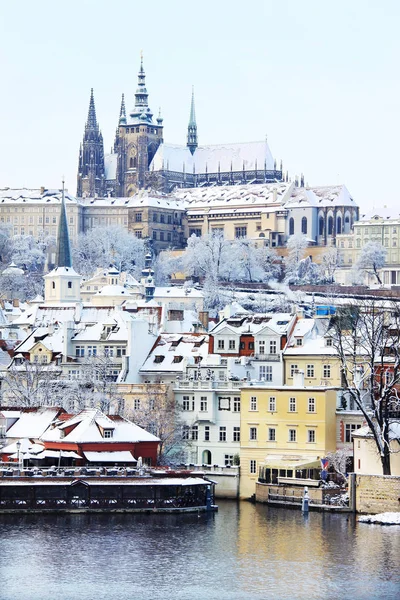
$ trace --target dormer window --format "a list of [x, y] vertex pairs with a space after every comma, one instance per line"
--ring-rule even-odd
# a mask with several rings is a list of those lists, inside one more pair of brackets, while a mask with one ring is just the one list
[[326, 338], [326, 345], [327, 347], [331, 347], [333, 346], [333, 342], [332, 338]]
[[296, 341], [296, 346], [300, 346], [304, 345], [302, 343], [302, 338], [297, 338]]
[[162, 363], [165, 357], [162, 355], [156, 355], [154, 359], [154, 363]]
[[103, 437], [106, 439], [110, 439], [113, 438], [113, 430], [111, 429], [104, 429], [104, 433]]

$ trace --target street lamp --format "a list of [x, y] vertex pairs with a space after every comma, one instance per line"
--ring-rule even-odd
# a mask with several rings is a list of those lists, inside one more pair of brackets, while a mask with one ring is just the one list
[[18, 467], [18, 471], [17, 472], [19, 477], [20, 475], [20, 453], [21, 443], [19, 439], [16, 443], [17, 453]]

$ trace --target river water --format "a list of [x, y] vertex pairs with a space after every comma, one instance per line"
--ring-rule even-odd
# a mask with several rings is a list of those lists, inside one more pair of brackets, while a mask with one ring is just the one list
[[300, 511], [273, 508], [242, 502], [219, 501], [220, 512], [214, 514], [166, 515], [54, 515], [0, 516], [0, 600], [183, 600], [333, 599], [400, 599], [400, 527], [386, 527], [356, 523], [352, 516], [316, 513], [303, 516]]

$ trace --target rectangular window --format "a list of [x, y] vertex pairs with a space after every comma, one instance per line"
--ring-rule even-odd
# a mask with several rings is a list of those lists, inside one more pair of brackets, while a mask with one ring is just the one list
[[135, 236], [140, 239], [142, 238], [142, 231], [138, 230], [139, 231], [135, 231]]
[[218, 348], [219, 350], [224, 349], [224, 340], [220, 339], [218, 341]]
[[351, 438], [352, 432], [353, 432], [360, 427], [360, 425], [352, 423], [353, 424], [348, 424], [348, 422], [345, 426], [345, 442], [348, 443], [352, 442], [352, 436]]
[[135, 221], [138, 222], [142, 222], [142, 213], [136, 213], [135, 216]]
[[276, 412], [276, 397], [270, 397], [269, 400], [269, 406], [268, 410], [271, 412]]
[[308, 443], [315, 443], [316, 441], [316, 433], [314, 429], [309, 429], [308, 432]]
[[247, 236], [247, 227], [245, 226], [241, 226], [239, 227], [235, 227], [235, 238], [246, 238]]
[[315, 375], [314, 366], [313, 364], [308, 364], [306, 368], [307, 379], [308, 378], [314, 378]]
[[327, 338], [326, 341], [326, 346], [331, 347], [333, 346], [333, 339], [331, 338]]
[[183, 396], [183, 398], [182, 407], [184, 411], [189, 411], [190, 409], [190, 403], [189, 396]]
[[160, 217], [160, 223], [165, 223], [165, 218], [164, 214], [161, 214]]
[[292, 397], [290, 398], [289, 399], [289, 412], [296, 412], [296, 398]]
[[222, 442], [226, 442], [226, 427], [224, 426], [220, 426], [219, 429], [219, 441]]
[[117, 357], [121, 357], [126, 355], [126, 348], [121, 346], [122, 347], [117, 347], [116, 354]]
[[236, 426], [234, 426], [233, 429], [233, 442], [240, 442], [240, 427]]
[[206, 412], [208, 409], [207, 397], [201, 397], [200, 404], [200, 411], [202, 412]]
[[296, 429], [289, 429], [289, 433], [288, 440], [290, 442], [296, 442], [297, 436], [297, 434]]
[[309, 398], [308, 401], [308, 412], [311, 413], [315, 413], [316, 411], [316, 403], [315, 398]]
[[229, 348], [230, 350], [234, 350], [236, 346], [236, 341], [230, 339], [229, 342]]
[[240, 412], [240, 397], [234, 397], [233, 404], [233, 412]]
[[134, 410], [139, 410], [140, 408], [140, 399], [134, 399]]
[[276, 440], [276, 429], [274, 428], [269, 428], [268, 431], [268, 441], [272, 441], [275, 442]]
[[257, 397], [252, 396], [250, 399], [250, 411], [257, 411]]
[[97, 346], [88, 346], [88, 356], [96, 356], [97, 354]]
[[296, 346], [302, 346], [302, 338], [297, 338], [296, 341]]
[[272, 381], [272, 366], [265, 365], [261, 365], [259, 368], [259, 374], [260, 380], [268, 381]]
[[257, 439], [257, 427], [250, 427], [249, 433], [249, 437], [250, 441], [256, 441]]
[[270, 354], [276, 354], [277, 352], [277, 345], [276, 341], [270, 341]]
[[76, 346], [76, 356], [79, 357], [84, 357], [85, 355], [85, 350], [84, 346]]
[[210, 428], [209, 426], [205, 426], [204, 431], [204, 441], [209, 441], [210, 439]]
[[153, 213], [153, 221], [154, 223], [158, 222], [158, 217], [156, 213]]
[[193, 425], [191, 429], [191, 440], [194, 441], [198, 441], [198, 427], [197, 425]]
[[249, 462], [249, 466], [250, 474], [256, 474], [257, 466], [257, 461], [253, 459], [252, 458]]
[[329, 365], [324, 365], [323, 368], [323, 378], [325, 379], [329, 379], [331, 376], [331, 366]]
[[109, 439], [113, 437], [113, 430], [109, 430], [105, 429], [104, 432], [104, 438]]
[[298, 369], [298, 365], [296, 364], [291, 364], [290, 367], [290, 377], [293, 378], [295, 371], [299, 370]]
[[225, 459], [224, 457], [225, 462], [225, 466], [233, 466], [233, 455], [225, 455]]
[[185, 425], [182, 428], [182, 440], [189, 440], [189, 426]]

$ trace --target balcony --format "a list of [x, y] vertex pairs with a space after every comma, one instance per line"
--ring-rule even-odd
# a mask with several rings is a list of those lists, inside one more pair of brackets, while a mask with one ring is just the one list
[[270, 354], [256, 353], [250, 357], [251, 360], [262, 361], [276, 362], [280, 362], [281, 360], [281, 354]]
[[226, 381], [219, 381], [209, 380], [205, 381], [199, 380], [184, 380], [177, 382], [177, 389], [189, 389], [193, 390], [200, 389], [204, 390], [233, 389], [238, 389], [243, 386], [248, 382], [244, 380], [242, 381], [234, 381], [230, 380]]

